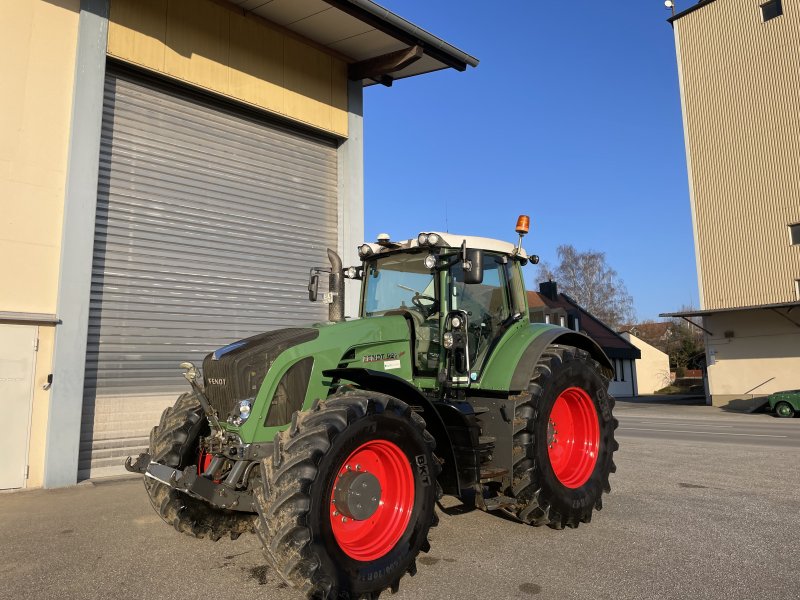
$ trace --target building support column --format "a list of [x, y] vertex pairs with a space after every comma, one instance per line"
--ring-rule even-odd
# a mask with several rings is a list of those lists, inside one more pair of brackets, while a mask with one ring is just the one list
[[[356, 247], [364, 241], [364, 179], [363, 156], [363, 86], [361, 81], [348, 81], [348, 138], [341, 143], [338, 149], [339, 237], [339, 246], [338, 251], [345, 267], [360, 263]], [[350, 318], [357, 317], [360, 298], [360, 281], [345, 279], [345, 315]]]
[[53, 380], [50, 397], [44, 461], [44, 487], [51, 488], [75, 484], [77, 480], [87, 339], [94, 230], [96, 208], [108, 23], [109, 0], [81, 0], [66, 183], [57, 306], [57, 316], [61, 323], [56, 331], [53, 359]]

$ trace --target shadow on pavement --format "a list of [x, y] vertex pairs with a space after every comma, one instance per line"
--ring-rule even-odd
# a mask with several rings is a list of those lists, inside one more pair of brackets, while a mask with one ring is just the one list
[[767, 397], [757, 397], [759, 398], [745, 399], [735, 399], [720, 407], [724, 412], [742, 412], [747, 413], [762, 412], [766, 412], [766, 408], [768, 401]]
[[616, 403], [656, 405], [679, 406], [687, 406], [691, 405], [698, 406], [706, 406], [706, 399], [704, 395], [642, 395], [635, 397], [615, 397]]

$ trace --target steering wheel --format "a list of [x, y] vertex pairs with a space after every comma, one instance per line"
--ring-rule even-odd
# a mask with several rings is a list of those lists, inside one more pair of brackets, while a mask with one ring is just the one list
[[[412, 304], [416, 307], [423, 313], [426, 318], [435, 312], [437, 300], [433, 297], [417, 293], [411, 299]], [[429, 305], [422, 304], [421, 300], [425, 299], [432, 303]]]

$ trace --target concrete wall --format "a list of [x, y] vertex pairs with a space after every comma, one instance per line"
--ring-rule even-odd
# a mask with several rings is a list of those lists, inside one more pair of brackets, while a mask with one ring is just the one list
[[288, 31], [233, 6], [206, 0], [111, 0], [108, 36], [108, 54], [117, 58], [291, 119], [343, 136], [348, 135], [347, 84], [347, 65], [344, 60]]
[[637, 386], [639, 394], [652, 394], [670, 384], [670, 372], [668, 355], [632, 334], [625, 332], [620, 335], [641, 351], [641, 358], [635, 361], [636, 377]]
[[703, 326], [713, 333], [706, 336], [706, 347], [708, 363], [708, 383], [712, 404], [723, 405], [735, 400], [745, 400], [783, 390], [800, 388], [800, 325], [790, 322], [787, 318], [800, 323], [800, 311], [789, 312], [785, 309], [775, 310], [758, 310], [730, 312], [704, 317]]
[[[0, 282], [0, 318], [23, 319], [55, 315], [56, 309], [63, 209], [77, 39], [79, 0], [17, 0], [0, 3], [0, 70], [4, 92], [0, 96], [0, 204]], [[36, 357], [28, 462], [30, 471], [26, 487], [42, 486], [44, 462], [44, 441], [46, 433], [50, 392], [42, 389], [52, 371], [53, 343], [56, 326], [43, 324], [38, 327], [39, 345]]]
[[677, 20], [674, 25], [681, 90], [701, 304], [704, 309], [739, 307], [798, 300], [795, 280], [800, 279], [800, 245], [790, 245], [788, 225], [800, 222], [800, 72], [796, 48], [800, 47], [800, 0], [783, 0], [784, 15], [762, 23], [760, 7], [764, 0], [717, 0]]

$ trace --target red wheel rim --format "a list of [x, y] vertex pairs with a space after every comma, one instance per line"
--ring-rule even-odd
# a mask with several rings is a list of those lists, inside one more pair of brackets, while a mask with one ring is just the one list
[[212, 459], [212, 455], [208, 454], [206, 451], [201, 449], [199, 452], [198, 466], [198, 475], [202, 475], [208, 468], [210, 464]]
[[584, 389], [572, 387], [563, 391], [556, 400], [549, 415], [547, 437], [549, 459], [554, 472], [561, 484], [572, 489], [580, 487], [588, 481], [597, 463], [600, 436], [598, 415], [591, 397]]
[[[386, 555], [397, 543], [407, 528], [413, 509], [415, 494], [414, 477], [408, 458], [398, 446], [386, 440], [374, 440], [364, 443], [352, 452], [340, 467], [331, 493], [329, 517], [334, 536], [341, 549], [351, 558], [361, 561], [371, 561]], [[372, 515], [363, 520], [345, 517], [341, 506], [337, 507], [335, 495], [337, 482], [349, 473], [369, 473], [376, 478], [381, 488], [377, 507]]]

